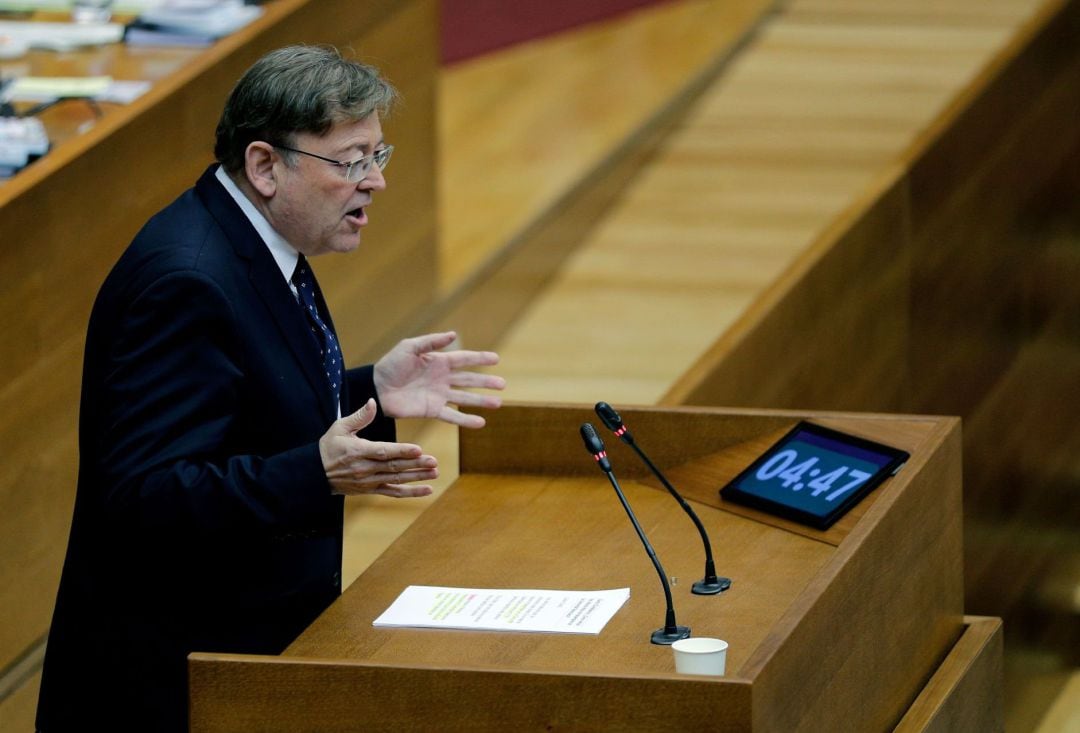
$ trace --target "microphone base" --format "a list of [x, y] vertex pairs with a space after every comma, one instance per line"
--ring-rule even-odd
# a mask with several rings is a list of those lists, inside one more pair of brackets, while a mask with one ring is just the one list
[[715, 577], [711, 579], [706, 578], [696, 582], [692, 585], [692, 593], [699, 595], [713, 595], [718, 594], [730, 588], [732, 582], [730, 578], [722, 577]]
[[670, 645], [679, 640], [690, 637], [690, 628], [686, 626], [676, 626], [671, 630], [664, 628], [658, 629], [651, 634], [651, 643], [658, 645]]

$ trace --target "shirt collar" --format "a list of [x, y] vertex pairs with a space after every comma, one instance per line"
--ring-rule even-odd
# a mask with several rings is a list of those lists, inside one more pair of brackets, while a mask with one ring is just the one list
[[255, 229], [269, 250], [286, 281], [290, 282], [299, 258], [299, 252], [278, 233], [273, 228], [266, 219], [225, 171], [223, 167], [219, 165], [214, 175], [236, 202]]

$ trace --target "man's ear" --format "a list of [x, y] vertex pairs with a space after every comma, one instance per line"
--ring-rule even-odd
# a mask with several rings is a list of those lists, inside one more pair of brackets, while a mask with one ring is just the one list
[[278, 158], [272, 145], [263, 141], [252, 141], [245, 150], [245, 175], [251, 186], [261, 195], [268, 198], [274, 195], [277, 183], [274, 168], [274, 162]]

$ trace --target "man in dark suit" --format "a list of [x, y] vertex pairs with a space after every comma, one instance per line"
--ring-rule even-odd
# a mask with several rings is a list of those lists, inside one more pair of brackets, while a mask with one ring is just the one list
[[391, 156], [379, 123], [395, 94], [375, 70], [320, 47], [290, 47], [264, 56], [242, 77], [228, 100], [217, 130], [217, 160], [192, 188], [147, 223], [109, 274], [95, 303], [87, 336], [80, 419], [80, 470], [73, 524], [46, 656], [37, 720], [39, 730], [187, 730], [186, 655], [193, 650], [277, 654], [340, 594], [343, 494], [371, 492], [403, 497], [428, 495], [438, 464], [418, 446], [395, 442], [394, 417], [431, 417], [478, 428], [484, 421], [453, 406], [499, 406], [497, 397], [466, 392], [464, 388], [502, 389], [502, 379], [470, 370], [497, 363], [492, 352], [442, 351], [456, 339], [452, 332], [404, 340], [373, 366], [344, 370], [330, 317], [306, 258], [356, 249], [374, 194], [387, 186], [382, 171]]

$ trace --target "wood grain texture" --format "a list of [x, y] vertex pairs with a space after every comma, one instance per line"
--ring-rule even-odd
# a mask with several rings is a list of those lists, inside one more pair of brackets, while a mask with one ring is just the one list
[[[0, 669], [47, 632], [66, 541], [76, 479], [76, 422], [84, 331], [95, 292], [112, 264], [146, 219], [190, 186], [212, 158], [213, 132], [225, 97], [243, 70], [269, 49], [295, 42], [323, 42], [352, 47], [363, 57], [382, 64], [387, 75], [400, 86], [410, 105], [387, 129], [402, 145], [394, 171], [403, 194], [395, 199], [392, 186], [380, 200], [369, 236], [386, 239], [389, 250], [375, 257], [346, 259], [327, 275], [329, 296], [347, 353], [354, 359], [384, 336], [373, 323], [390, 330], [433, 291], [435, 270], [433, 161], [436, 4], [431, 1], [365, 3], [359, 10], [346, 0], [279, 0], [267, 4], [265, 17], [205, 50], [131, 49], [118, 45], [55, 59], [31, 54], [43, 71], [112, 73], [119, 78], [149, 77], [155, 84], [145, 96], [126, 107], [110, 107], [96, 124], [80, 133], [74, 118], [84, 111], [69, 103], [46, 119], [57, 124], [60, 141], [51, 152], [0, 187], [0, 271], [11, 285], [0, 291], [0, 324], [6, 335], [0, 350], [0, 450], [6, 458], [0, 472], [0, 522], [7, 540], [0, 566], [0, 605], [6, 621], [0, 629]], [[417, 290], [396, 289], [392, 297], [381, 283], [416, 282]], [[417, 48], [402, 47], [401, 37], [416, 38]], [[380, 318], [369, 317], [377, 301]]]
[[707, 679], [520, 673], [498, 671], [397, 668], [339, 661], [195, 654], [190, 663], [192, 684], [200, 690], [191, 707], [192, 733], [232, 732], [239, 730], [298, 732], [431, 730], [464, 731], [540, 730], [551, 731], [623, 731], [629, 728], [656, 731], [710, 730], [735, 733], [746, 729], [750, 704], [750, 686], [744, 683], [720, 683]]
[[990, 733], [1003, 730], [1003, 674], [1002, 665], [1003, 631], [1000, 619], [994, 618], [966, 616], [963, 634], [895, 729], [895, 733], [950, 733], [954, 731], [983, 731]]
[[[863, 217], [868, 205], [897, 184], [908, 149], [943, 111], [1038, 8], [1033, 0], [1017, 0], [1008, 21], [991, 14], [979, 24], [935, 26], [934, 15], [895, 28], [891, 17], [869, 20], [836, 13], [801, 15], [797, 2], [770, 17], [692, 108], [540, 297], [536, 297], [498, 346], [515, 399], [559, 401], [619, 400], [640, 404], [660, 401], [691, 365], [747, 318], [764, 318], [779, 299], [771, 287], [801, 269], [830, 249], [822, 244], [838, 224], [859, 222], [866, 246], [835, 253], [836, 269], [821, 271], [775, 319], [783, 333], [758, 346], [756, 358], [785, 358], [743, 365], [743, 383], [791, 386], [789, 395], [829, 378], [833, 369], [849, 377], [843, 401], [815, 406], [848, 407], [873, 390], [876, 377], [886, 375], [890, 399], [903, 392], [905, 364], [891, 362], [888, 350], [906, 339], [902, 320], [907, 308], [905, 250], [889, 246], [903, 240], [905, 191], [895, 191], [891, 209]], [[842, 326], [835, 329], [809, 328], [836, 315]], [[739, 384], [720, 388], [748, 405]], [[774, 392], [753, 403], [776, 406]]]
[[0, 730], [9, 731], [33, 731], [41, 676], [40, 670], [31, 679], [26, 681], [8, 694], [0, 703]]
[[[902, 176], [910, 160], [955, 119], [997, 69], [1010, 68], [1020, 39], [1054, 18], [1061, 4], [1034, 2], [847, 2], [790, 2], [690, 113], [565, 266], [553, 283], [531, 306], [500, 347], [513, 398], [564, 402], [603, 399], [641, 405], [660, 400], [701, 353], [759, 318], [773, 325], [738, 341], [756, 357], [725, 364], [715, 404], [748, 404], [758, 389], [770, 396], [757, 403], [776, 407], [776, 396], [798, 399], [818, 384], [836, 386], [836, 393], [817, 392], [818, 406], [898, 405], [910, 383], [910, 359], [901, 350], [910, 347], [911, 195]], [[868, 262], [874, 279], [864, 292], [838, 311], [850, 333], [814, 330], [798, 342], [791, 326], [815, 321], [799, 307], [817, 307], [823, 318], [832, 315], [822, 288], [853, 279]], [[965, 169], [942, 167], [950, 182], [962, 183]], [[868, 333], [876, 348], [860, 354], [857, 342]], [[993, 554], [981, 564], [989, 569], [1004, 558]], [[920, 379], [933, 377], [933, 365], [924, 363]], [[839, 357], [859, 354], [859, 368]], [[850, 381], [832, 380], [832, 372], [847, 374]], [[1029, 95], [1016, 90], [1014, 106]], [[760, 295], [780, 296], [766, 306]], [[788, 307], [773, 315], [773, 303]], [[787, 365], [792, 357], [804, 370]]]
[[442, 77], [440, 135], [445, 142], [441, 157], [439, 192], [441, 214], [440, 273], [442, 300], [416, 327], [427, 329], [457, 328], [467, 343], [487, 346], [500, 339], [598, 222], [676, 125], [680, 116], [745, 42], [775, 2], [771, 0], [714, 1], [667, 3], [598, 26], [588, 27], [496, 58], [457, 65]]
[[[898, 479], [907, 472], [905, 489], [884, 491], [841, 546], [828, 571], [819, 575], [781, 625], [772, 649], [764, 649], [747, 666], [761, 668], [761, 699], [755, 699], [755, 729], [784, 731], [805, 730], [887, 730], [896, 725], [961, 632], [963, 593], [960, 434], [958, 421], [943, 419], [930, 443], [942, 446], [934, 454], [916, 453]], [[836, 672], [807, 677], [807, 652], [813, 648], [813, 663]], [[884, 660], [903, 660], [899, 670]]]
[[[966, 595], [969, 611], [1006, 616], [1015, 637], [1051, 638], [1050, 647], [1067, 648], [1076, 635], [1076, 622], [1030, 593], [1059, 565], [1055, 558], [1077, 554], [1075, 457], [1078, 433], [1061, 396], [1079, 394], [1080, 353], [1075, 347], [1076, 296], [1058, 284], [1076, 270], [1076, 234], [1053, 233], [1053, 222], [1077, 221], [1075, 169], [1080, 136], [1072, 120], [1080, 106], [1080, 5], [1051, 1], [1037, 6], [1030, 15], [1009, 14], [1016, 29], [904, 151], [903, 155], [774, 280], [665, 394], [664, 403], [789, 406], [946, 413], [962, 416], [972, 429], [965, 431]], [[825, 2], [793, 4], [792, 13], [825, 27], [828, 16]], [[1002, 590], [999, 580], [1004, 568], [1019, 581]], [[1006, 11], [1002, 2], [990, 11], [995, 18]], [[1075, 655], [1063, 654], [1063, 663], [1075, 665]]]
[[903, 187], [891, 187], [868, 209], [866, 201], [858, 200], [772, 283], [662, 397], [661, 404], [741, 405], [767, 405], [777, 407], [829, 406], [835, 409], [898, 410], [907, 404], [911, 377], [909, 373], [910, 245], [906, 238], [907, 200]]
[[[444, 290], [454, 289], [531, 226], [551, 216], [560, 217], [562, 206], [573, 201], [582, 181], [611, 165], [612, 156], [660, 120], [671, 117], [671, 110], [681, 111], [703, 85], [715, 78], [718, 67], [776, 4], [771, 0], [707, 0], [703, 2], [669, 2], [500, 54], [455, 65], [442, 76], [440, 94], [439, 138], [446, 141], [439, 179], [443, 234], [441, 280]], [[585, 227], [591, 212], [581, 211], [572, 220]]]
[[[192, 657], [192, 708], [201, 720], [245, 721], [264, 704], [271, 717], [288, 715], [271, 698], [297, 674], [297, 689], [313, 690], [309, 707], [340, 711], [356, 705], [355, 687], [330, 681], [325, 688], [309, 682], [313, 663], [350, 667], [365, 689], [384, 690], [392, 720], [403, 701], [460, 696], [463, 684], [480, 686], [475, 701], [447, 703], [448, 727], [487, 726], [489, 707], [499, 709], [504, 726], [537, 724], [536, 710], [556, 711], [554, 719], [538, 721], [558, 727], [647, 727], [666, 718], [694, 728], [713, 718], [682, 710], [682, 693], [663, 697], [669, 685], [678, 684], [670, 649], [650, 644], [647, 636], [663, 622], [663, 601], [655, 575], [610, 488], [579, 445], [580, 460], [594, 475], [572, 471], [562, 445], [544, 439], [567, 422], [573, 433], [582, 408], [519, 405], [494, 414], [489, 430], [462, 441], [494, 444], [462, 456], [463, 475], [284, 653], [278, 679], [251, 685], [271, 660]], [[700, 634], [729, 640], [728, 676], [698, 689], [708, 716], [725, 703], [730, 729], [780, 731], [801, 723], [821, 730], [847, 723], [860, 730], [882, 730], [896, 722], [960, 633], [962, 586], [959, 562], [959, 433], [955, 419], [832, 414], [810, 417], [912, 446], [910, 467], [883, 486], [877, 500], [835, 545], [701, 503], [696, 509], [715, 539], [723, 572], [735, 580], [732, 589], [719, 596], [693, 596], [687, 586], [702, 572], [700, 541], [682, 510], [664, 491], [627, 477], [621, 485], [675, 583], [679, 620]], [[496, 633], [374, 628], [371, 623], [409, 583], [487, 588], [631, 588], [631, 598], [598, 636]], [[681, 448], [661, 459], [725, 460], [726, 445], [735, 445], [731, 460], [742, 461], [738, 442], [803, 416], [768, 411], [630, 409], [623, 413], [644, 431], [662, 428], [682, 434]], [[469, 470], [525, 444], [544, 459], [536, 470], [504, 473]], [[627, 678], [638, 699], [594, 717], [595, 698], [587, 692]], [[504, 699], [525, 675], [531, 682], [527, 701]], [[227, 703], [236, 694], [236, 711]]]

